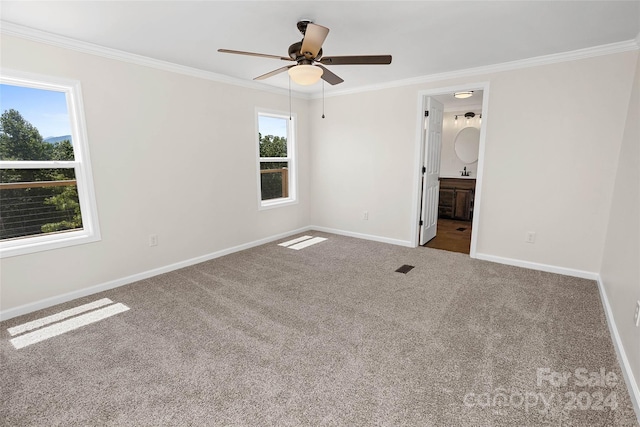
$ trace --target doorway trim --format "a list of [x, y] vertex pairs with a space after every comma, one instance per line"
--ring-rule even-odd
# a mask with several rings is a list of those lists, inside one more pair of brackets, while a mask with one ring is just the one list
[[411, 243], [413, 247], [419, 247], [418, 237], [421, 205], [420, 201], [422, 188], [421, 183], [422, 166], [425, 153], [425, 142], [423, 129], [424, 123], [424, 114], [429, 96], [452, 94], [459, 91], [472, 90], [483, 90], [482, 111], [482, 125], [480, 129], [480, 137], [478, 157], [478, 165], [476, 177], [476, 187], [474, 201], [474, 211], [472, 223], [471, 245], [469, 254], [471, 258], [477, 258], [477, 244], [481, 212], [481, 200], [486, 143], [486, 133], [489, 117], [489, 100], [490, 82], [483, 82], [467, 84], [418, 91], [417, 110], [416, 143], [414, 153], [414, 190], [411, 232]]

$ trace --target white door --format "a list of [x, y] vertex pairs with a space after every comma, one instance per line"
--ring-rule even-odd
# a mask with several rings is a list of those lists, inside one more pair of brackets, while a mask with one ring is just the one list
[[422, 194], [420, 222], [420, 233], [419, 240], [421, 246], [436, 236], [437, 227], [439, 192], [439, 179], [441, 154], [443, 116], [443, 104], [428, 96], [426, 104], [424, 131], [423, 137], [424, 151], [422, 175]]

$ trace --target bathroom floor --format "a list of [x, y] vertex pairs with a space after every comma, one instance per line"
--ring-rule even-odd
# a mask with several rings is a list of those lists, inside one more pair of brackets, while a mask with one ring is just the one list
[[472, 223], [471, 221], [462, 221], [438, 218], [437, 234], [436, 237], [428, 242], [423, 246], [431, 248], [439, 249], [469, 254], [470, 250]]

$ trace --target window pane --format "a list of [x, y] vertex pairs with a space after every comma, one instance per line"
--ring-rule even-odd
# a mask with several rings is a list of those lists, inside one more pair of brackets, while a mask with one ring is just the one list
[[82, 229], [82, 222], [74, 169], [7, 169], [0, 171], [0, 240], [58, 232], [68, 230]]
[[261, 190], [261, 196], [262, 200], [266, 200], [289, 197], [289, 177], [288, 162], [260, 162]]
[[289, 116], [289, 114], [265, 113], [258, 112], [257, 116], [258, 132], [259, 196], [261, 207], [269, 208], [292, 203], [296, 201], [295, 152], [295, 135], [290, 133], [294, 126], [294, 118]]
[[70, 118], [68, 113], [65, 93], [56, 91], [4, 84], [0, 85], [0, 160], [73, 160], [73, 150], [71, 133]]
[[259, 131], [260, 153], [260, 157], [287, 157], [288, 152], [287, 139], [288, 119], [279, 117], [272, 117], [259, 115]]

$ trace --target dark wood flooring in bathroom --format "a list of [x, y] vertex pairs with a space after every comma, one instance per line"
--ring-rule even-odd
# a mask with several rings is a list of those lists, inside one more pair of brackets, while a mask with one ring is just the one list
[[438, 225], [436, 237], [428, 242], [423, 246], [431, 248], [439, 249], [469, 254], [470, 250], [471, 235], [472, 225], [471, 221], [462, 221], [438, 218]]

